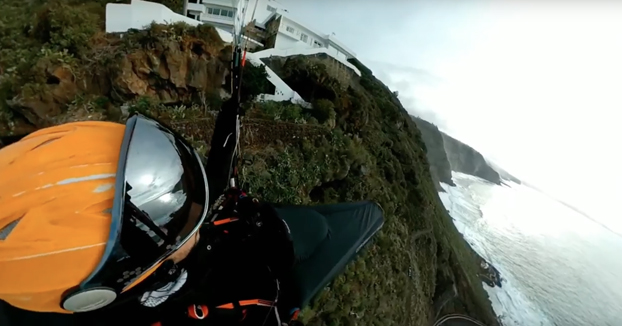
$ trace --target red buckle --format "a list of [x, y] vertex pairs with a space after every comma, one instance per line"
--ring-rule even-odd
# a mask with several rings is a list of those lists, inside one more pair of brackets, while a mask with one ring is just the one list
[[291, 318], [291, 320], [297, 320], [300, 313], [300, 309], [296, 309]]
[[209, 312], [207, 306], [203, 305], [192, 305], [188, 307], [188, 316], [191, 318], [201, 320], [207, 317]]

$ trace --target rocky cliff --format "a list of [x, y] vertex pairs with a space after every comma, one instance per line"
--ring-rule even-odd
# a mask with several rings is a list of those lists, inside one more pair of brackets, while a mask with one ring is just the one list
[[501, 184], [501, 179], [499, 173], [493, 169], [479, 152], [469, 146], [450, 136], [441, 132], [445, 150], [452, 170], [455, 171], [476, 176], [496, 184]]
[[[417, 117], [411, 116], [411, 117], [421, 132], [426, 148], [427, 157], [430, 164], [430, 173], [435, 181], [451, 185], [455, 185], [452, 179], [450, 163], [446, 153], [442, 132], [433, 124]], [[438, 190], [443, 191], [439, 184]]]
[[514, 183], [521, 184], [524, 182], [519, 179], [494, 163], [490, 161], [487, 161], [487, 164], [493, 168], [494, 170], [498, 172], [502, 180], [502, 184], [505, 181], [510, 181]]
[[509, 180], [519, 183], [521, 181], [512, 176], [508, 173], [497, 167], [493, 167], [478, 151], [454, 138], [440, 131], [436, 125], [417, 117], [411, 116], [420, 130], [427, 149], [427, 157], [430, 163], [430, 169], [432, 176], [441, 182], [452, 185], [454, 184], [451, 178], [451, 171], [459, 172], [476, 176], [496, 184], [501, 184], [502, 176]]
[[[327, 58], [298, 56], [287, 59], [275, 71], [314, 107], [310, 110], [288, 102], [253, 103], [249, 100], [266, 89], [265, 70], [247, 65], [244, 74], [247, 116], [243, 119], [241, 179], [247, 192], [271, 202], [312, 205], [342, 201], [374, 200], [383, 207], [387, 222], [364, 253], [302, 313], [303, 321], [310, 325], [430, 325], [439, 314], [466, 313], [492, 326], [498, 324], [479, 278], [481, 260], [461, 237], [441, 203], [430, 170], [422, 134], [393, 93], [357, 60], [352, 61], [364, 75], [359, 78], [343, 78], [343, 71]], [[200, 152], [207, 153], [214, 117], [226, 89], [228, 49], [210, 26], [191, 28], [184, 25], [152, 26], [145, 31], [132, 31], [122, 36], [101, 34], [102, 6], [106, 1], [60, 0], [48, 3], [7, 0], [9, 4], [0, 19], [0, 136], [8, 136], [63, 122], [79, 120], [106, 120], [123, 122], [130, 111], [142, 111], [166, 121], [188, 138]]]

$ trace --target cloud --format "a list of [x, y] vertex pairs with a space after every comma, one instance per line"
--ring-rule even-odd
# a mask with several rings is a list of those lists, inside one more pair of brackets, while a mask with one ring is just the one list
[[443, 118], [440, 114], [429, 107], [418, 98], [418, 92], [423, 92], [428, 88], [434, 88], [443, 80], [424, 69], [415, 67], [374, 60], [365, 60], [364, 64], [370, 68], [376, 77], [384, 83], [393, 91], [397, 91], [399, 100], [407, 111], [411, 114], [433, 123], [443, 130], [448, 128], [447, 120]]
[[430, 86], [433, 86], [441, 81], [439, 77], [432, 74], [427, 70], [405, 64], [398, 64], [390, 62], [374, 60], [365, 60], [364, 64], [373, 67], [384, 74], [390, 74], [408, 79], [408, 80], [420, 83], [424, 83]]

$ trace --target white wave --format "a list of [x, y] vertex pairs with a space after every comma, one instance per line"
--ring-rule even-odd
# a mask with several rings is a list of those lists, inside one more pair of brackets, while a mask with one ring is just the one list
[[[502, 278], [502, 287], [491, 288], [482, 281], [482, 285], [488, 294], [495, 312], [504, 326], [552, 326], [553, 324], [547, 320], [543, 312], [538, 310], [520, 291], [514, 283], [513, 277], [487, 248], [490, 244], [478, 234], [478, 230], [481, 226], [483, 215], [479, 205], [485, 201], [486, 191], [478, 191], [476, 183], [464, 186], [458, 185], [454, 187], [444, 184], [440, 184], [446, 192], [439, 192], [440, 198], [452, 218], [457, 229], [476, 252], [500, 271]], [[474, 182], [479, 182], [477, 177], [458, 173], [453, 177]], [[483, 181], [478, 185], [494, 186]]]
[[521, 185], [497, 186], [472, 176], [454, 173], [455, 188], [443, 184], [446, 193], [439, 194], [458, 229], [474, 250], [498, 269], [503, 279], [503, 288], [491, 288], [484, 286], [489, 294], [495, 311], [506, 326], [558, 325], [563, 326], [610, 326], [622, 325], [622, 280], [622, 260], [616, 259], [622, 251], [622, 240], [601, 226], [582, 215], [532, 189]]

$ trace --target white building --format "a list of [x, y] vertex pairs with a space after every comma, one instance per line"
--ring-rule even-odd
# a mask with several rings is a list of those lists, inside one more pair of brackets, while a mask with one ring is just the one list
[[247, 3], [247, 11], [244, 15], [244, 19], [243, 26], [252, 20], [263, 21], [274, 11], [278, 9], [286, 10], [283, 5], [276, 0], [188, 0], [186, 16], [215, 26], [224, 30], [232, 32], [236, 15], [239, 8], [243, 8]]
[[[345, 59], [357, 57], [355, 53], [337, 40], [334, 34], [324, 34], [305, 24], [300, 20], [293, 17], [283, 3], [278, 0], [249, 0], [248, 11], [245, 17], [244, 26], [254, 20], [255, 27], [262, 31], [266, 32], [267, 36], [264, 42], [267, 48], [283, 49], [298, 48], [327, 48], [329, 54]], [[215, 1], [213, 0], [202, 0], [205, 1]], [[233, 0], [236, 1], [245, 1], [243, 0]]]
[[[218, 28], [225, 30], [229, 32], [233, 32], [234, 23], [237, 12], [237, 3], [244, 0], [188, 0], [188, 5], [186, 15], [187, 17], [208, 23]], [[231, 3], [235, 3], [235, 6]]]
[[303, 23], [299, 20], [292, 17], [286, 7], [278, 0], [189, 0], [186, 16], [212, 25], [228, 32], [232, 32], [234, 28], [234, 20], [238, 10], [246, 5], [247, 12], [243, 13], [243, 25], [245, 26], [253, 20], [257, 29], [266, 35], [264, 42], [266, 48], [286, 49], [295, 48], [326, 48], [331, 55], [344, 59], [355, 58], [356, 54], [335, 38], [334, 34], [324, 34]]
[[303, 25], [300, 21], [291, 17], [289, 13], [282, 9], [277, 8], [261, 23], [256, 23], [256, 26], [265, 29], [267, 35], [264, 43], [266, 48], [284, 49], [295, 48], [324, 48], [328, 49], [327, 53], [335, 57], [343, 59], [355, 58], [356, 54], [336, 39], [334, 35], [324, 34], [312, 28], [307, 25]]
[[286, 7], [278, 0], [250, 0], [249, 7], [254, 11], [256, 5], [255, 13], [253, 19], [249, 19], [252, 13], [249, 14], [248, 22], [254, 20], [257, 22], [263, 22], [267, 20], [272, 14], [278, 10], [281, 10], [287, 13], [288, 11]]

